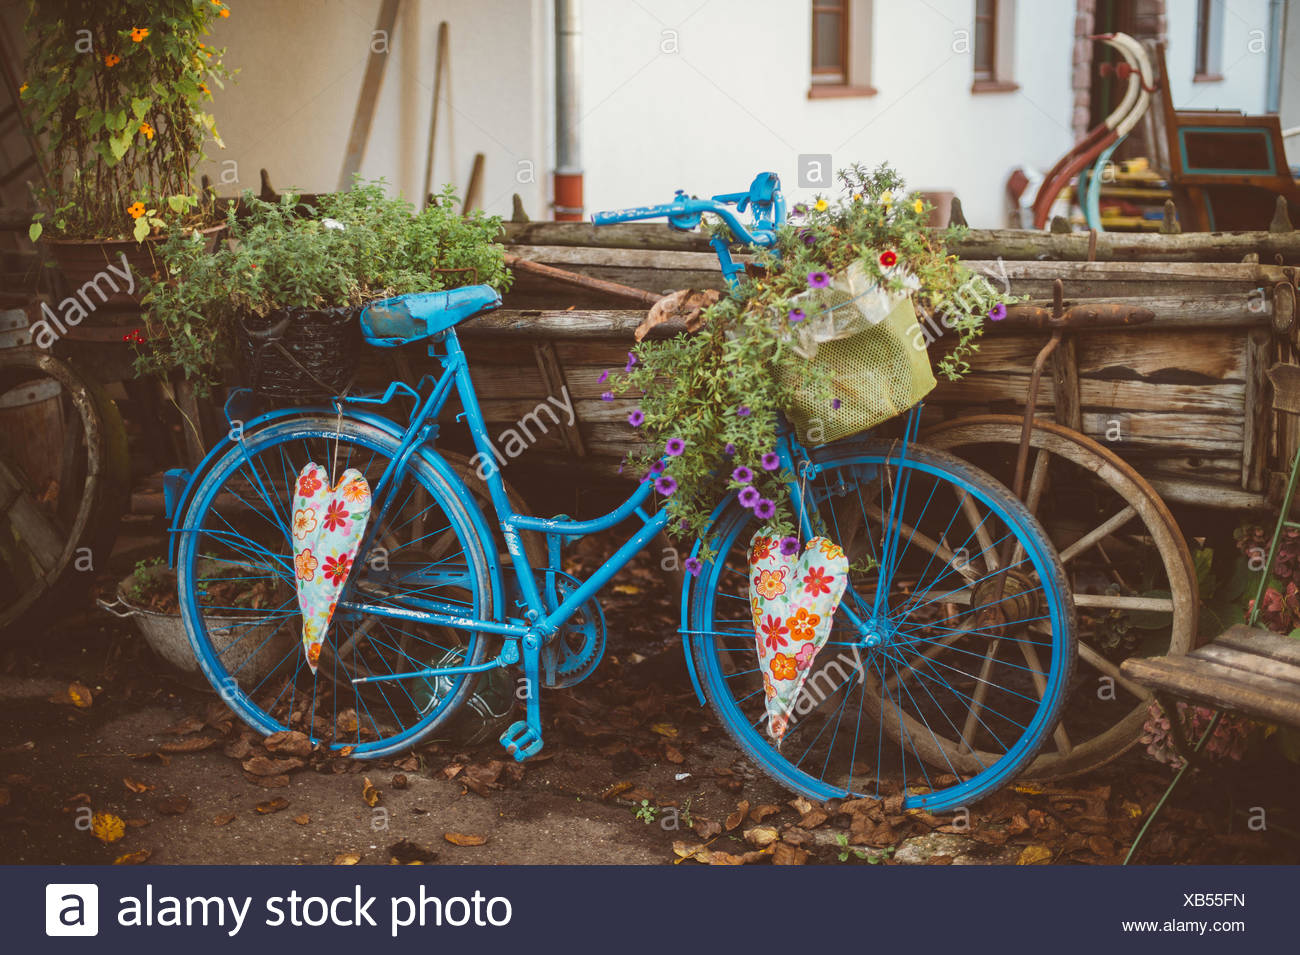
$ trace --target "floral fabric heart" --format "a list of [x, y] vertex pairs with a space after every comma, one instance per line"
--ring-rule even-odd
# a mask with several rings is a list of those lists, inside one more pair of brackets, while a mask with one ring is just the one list
[[367, 524], [371, 505], [371, 492], [367, 481], [356, 469], [347, 469], [338, 484], [331, 488], [325, 468], [310, 462], [300, 471], [292, 504], [292, 527], [297, 595], [303, 619], [302, 641], [307, 662], [314, 675], [340, 590], [347, 579]]
[[782, 554], [779, 540], [760, 531], [751, 540], [749, 558], [749, 591], [759, 665], [763, 676], [769, 735], [779, 745], [789, 727], [790, 718], [817, 655], [829, 638], [832, 621], [848, 581], [848, 562], [842, 548], [824, 537], [811, 539], [798, 559]]

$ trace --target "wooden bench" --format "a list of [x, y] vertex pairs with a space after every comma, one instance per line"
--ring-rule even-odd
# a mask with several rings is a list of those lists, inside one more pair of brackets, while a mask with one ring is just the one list
[[[1184, 656], [1172, 657], [1134, 658], [1124, 661], [1120, 669], [1125, 676], [1162, 694], [1244, 714], [1265, 721], [1300, 727], [1300, 640], [1242, 624], [1231, 627], [1214, 641]], [[1178, 721], [1171, 718], [1171, 726], [1177, 727]]]

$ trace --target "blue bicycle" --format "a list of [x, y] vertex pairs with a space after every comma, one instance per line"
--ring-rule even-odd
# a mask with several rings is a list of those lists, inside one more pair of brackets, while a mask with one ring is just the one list
[[[595, 670], [606, 640], [597, 592], [668, 524], [647, 482], [611, 512], [587, 520], [524, 514], [497, 470], [472, 487], [464, 467], [438, 447], [440, 416], [456, 398], [476, 448], [492, 461], [490, 438], [454, 326], [500, 304], [490, 287], [471, 287], [375, 302], [361, 316], [366, 340], [379, 348], [424, 341], [440, 370], [412, 386], [394, 381], [382, 395], [337, 398], [332, 406], [274, 411], [247, 423], [210, 452], [171, 507], [181, 605], [189, 639], [204, 673], [238, 715], [264, 734], [300, 729], [317, 744], [358, 757], [380, 757], [406, 748], [447, 724], [489, 670], [520, 668], [526, 692], [525, 715], [502, 735], [501, 743], [518, 760], [542, 748], [541, 690], [574, 685]], [[1058, 721], [1075, 658], [1074, 613], [1060, 561], [1036, 521], [1006, 487], [962, 460], [913, 442], [918, 416], [911, 413], [903, 440], [854, 439], [809, 449], [784, 429], [777, 447], [804, 540], [822, 534], [843, 545], [851, 563], [850, 582], [779, 750], [768, 737], [749, 601], [746, 550], [758, 520], [731, 495], [718, 503], [712, 526], [692, 552], [714, 554], [681, 593], [681, 633], [695, 690], [745, 752], [782, 784], [813, 799], [881, 795], [881, 780], [901, 781], [908, 806], [938, 810], [970, 804], [1023, 769]], [[352, 467], [372, 488], [371, 516], [313, 672], [305, 663], [296, 598], [290, 505], [296, 475], [313, 460], [337, 476]], [[744, 244], [771, 248], [785, 212], [777, 176], [762, 173], [746, 192], [597, 214], [597, 224], [665, 216], [673, 228], [694, 229], [705, 213], [718, 215]], [[627, 523], [630, 535], [588, 579], [577, 580], [560, 569], [566, 544]], [[729, 281], [740, 271], [721, 237], [713, 243]], [[403, 421], [384, 413], [404, 398], [413, 402]], [[230, 600], [232, 579], [242, 599]]]

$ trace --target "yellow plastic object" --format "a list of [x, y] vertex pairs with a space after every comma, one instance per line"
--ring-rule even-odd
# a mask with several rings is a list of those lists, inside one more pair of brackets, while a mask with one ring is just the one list
[[820, 343], [810, 364], [823, 366], [831, 371], [831, 397], [839, 400], [839, 407], [832, 407], [825, 395], [819, 394], [811, 387], [797, 387], [797, 399], [788, 413], [801, 441], [809, 445], [823, 444], [865, 431], [910, 409], [936, 386], [926, 346], [926, 337], [921, 331], [911, 299], [902, 297], [882, 320], [845, 337]]

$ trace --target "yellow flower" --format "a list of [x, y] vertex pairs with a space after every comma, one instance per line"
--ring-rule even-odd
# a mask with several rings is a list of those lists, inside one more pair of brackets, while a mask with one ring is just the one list
[[887, 208], [893, 204], [893, 196], [892, 191], [887, 190], [881, 194], [880, 199], [881, 203], [885, 205]]
[[823, 198], [819, 198], [813, 207], [819, 212], [826, 211], [828, 207], [827, 201]]
[[140, 126], [139, 131], [145, 135], [147, 139], [151, 140], [154, 138], [155, 130], [148, 122], [142, 122]]
[[29, 87], [28, 83], [25, 82], [20, 86], [19, 91], [20, 95], [24, 94]]
[[133, 219], [138, 219], [145, 214], [145, 207], [143, 203], [138, 201], [127, 207], [127, 212], [131, 215]]
[[121, 59], [117, 54], [111, 53], [105, 56], [104, 60], [106, 67], [112, 68], [119, 63]]
[[916, 214], [921, 214], [924, 212], [924, 204], [922, 199], [918, 198], [914, 201], [913, 208]]
[[150, 31], [146, 28], [133, 28], [131, 31], [131, 39], [135, 42], [140, 42], [148, 36]]
[[210, 93], [210, 91], [206, 84], [200, 83], [198, 88], [202, 93], [206, 94]]
[[856, 203], [862, 201], [863, 197], [863, 193], [856, 193], [853, 195], [853, 199]]
[[220, 9], [219, 15], [223, 18], [227, 18], [230, 16], [230, 12], [228, 8], [223, 8]]

